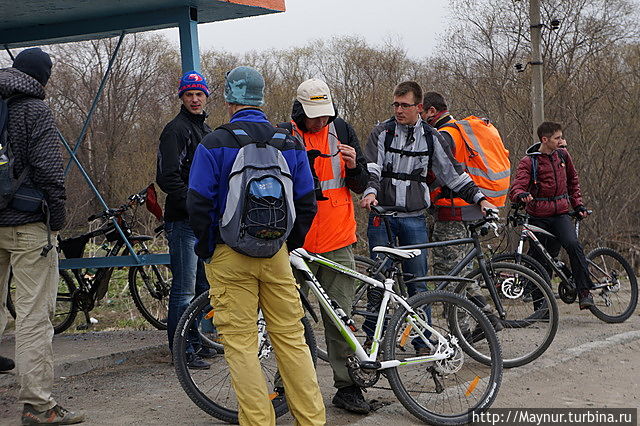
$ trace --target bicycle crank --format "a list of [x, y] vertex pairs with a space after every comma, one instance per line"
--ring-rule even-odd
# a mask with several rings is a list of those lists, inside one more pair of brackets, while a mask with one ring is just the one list
[[346, 364], [349, 376], [354, 383], [358, 386], [367, 388], [376, 384], [380, 378], [380, 372], [379, 367], [380, 363], [375, 361], [367, 363], [363, 363], [354, 356], [350, 356], [347, 360]]
[[563, 282], [561, 282], [558, 287], [558, 293], [562, 301], [567, 304], [571, 304], [575, 302], [577, 297], [577, 293], [576, 289], [571, 287]]

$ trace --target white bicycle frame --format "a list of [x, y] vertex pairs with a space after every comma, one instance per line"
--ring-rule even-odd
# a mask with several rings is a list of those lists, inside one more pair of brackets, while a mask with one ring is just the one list
[[[450, 345], [448, 340], [432, 327], [409, 306], [407, 302], [393, 291], [394, 280], [387, 277], [383, 283], [319, 255], [310, 253], [300, 247], [290, 252], [290, 264], [304, 275], [306, 283], [319, 301], [321, 309], [325, 311], [353, 350], [358, 360], [368, 362], [376, 362], [384, 327], [384, 321], [388, 304], [390, 300], [406, 309], [410, 314], [407, 318], [408, 326], [411, 326], [434, 353], [433, 355], [412, 357], [404, 360], [392, 360], [380, 362], [378, 369], [385, 369], [410, 364], [438, 361], [450, 357], [454, 350]], [[331, 300], [308, 266], [306, 262], [313, 262], [342, 274], [355, 278], [372, 286], [384, 289], [384, 293], [377, 319], [370, 354], [366, 352], [353, 333], [353, 322], [337, 304]], [[421, 329], [425, 329], [438, 339], [437, 349], [423, 333]]]

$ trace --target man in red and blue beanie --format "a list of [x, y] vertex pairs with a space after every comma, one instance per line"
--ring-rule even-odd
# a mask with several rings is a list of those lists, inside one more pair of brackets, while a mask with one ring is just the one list
[[[161, 189], [167, 194], [164, 217], [171, 259], [172, 286], [170, 291], [167, 324], [169, 347], [172, 351], [173, 338], [179, 319], [193, 298], [209, 289], [202, 260], [197, 257], [194, 250], [196, 238], [189, 224], [189, 219], [186, 207], [189, 174], [195, 150], [204, 136], [212, 131], [205, 121], [207, 115], [203, 109], [210, 94], [205, 77], [195, 71], [185, 72], [179, 82], [178, 95], [182, 103], [180, 111], [176, 117], [166, 125], [161, 135], [158, 153], [156, 181]], [[214, 350], [207, 350], [200, 345], [197, 332], [193, 332], [194, 337], [187, 349], [189, 358], [188, 367], [195, 369], [207, 369], [211, 365], [201, 358], [216, 354]]]

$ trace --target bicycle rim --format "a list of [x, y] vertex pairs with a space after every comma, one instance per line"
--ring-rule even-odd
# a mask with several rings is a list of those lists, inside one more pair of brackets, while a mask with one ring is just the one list
[[590, 252], [587, 256], [590, 276], [593, 283], [598, 288], [592, 291], [595, 306], [591, 307], [590, 311], [599, 319], [608, 323], [621, 323], [630, 317], [636, 308], [638, 297], [638, 285], [633, 269], [621, 254], [611, 249], [600, 247]]
[[[552, 342], [556, 334], [558, 325], [558, 312], [557, 303], [550, 288], [537, 274], [521, 265], [500, 262], [487, 265], [506, 317], [499, 321], [503, 328], [497, 334], [501, 345], [504, 367], [509, 368], [525, 365], [542, 355]], [[484, 310], [487, 315], [490, 311], [487, 306], [492, 307], [495, 313], [495, 305], [479, 268], [471, 272], [467, 277], [473, 279], [478, 286], [468, 285], [464, 283], [458, 286], [456, 293], [463, 294]], [[483, 338], [472, 344], [469, 354], [481, 362], [489, 363], [488, 351]], [[465, 330], [464, 322], [462, 318], [457, 326]], [[494, 316], [493, 321], [498, 322], [498, 318]], [[483, 302], [489, 305], [483, 307]]]
[[143, 265], [129, 268], [129, 290], [136, 307], [141, 314], [151, 325], [160, 330], [166, 330], [167, 326], [169, 291], [170, 293], [172, 275], [169, 265]]
[[[174, 363], [179, 382], [191, 400], [199, 407], [213, 417], [229, 423], [238, 423], [238, 402], [233, 388], [229, 369], [223, 355], [219, 353], [205, 360], [212, 365], [208, 370], [192, 370], [187, 368], [186, 348], [187, 344], [187, 331], [196, 323], [198, 318], [214, 318], [210, 304], [208, 293], [203, 293], [195, 299], [185, 312], [179, 321], [174, 339], [173, 354]], [[267, 380], [267, 388], [272, 392], [270, 396], [274, 405], [276, 418], [288, 412], [285, 396], [277, 391], [281, 385], [277, 377], [277, 367], [275, 357], [263, 324], [259, 322], [258, 327], [260, 331], [265, 333], [265, 340], [261, 342], [259, 354], [263, 372]], [[314, 363], [316, 359], [316, 348], [311, 327], [307, 319], [303, 317], [302, 321], [305, 328], [305, 337], [310, 348]]]
[[[408, 320], [409, 313], [403, 308], [398, 308], [389, 323], [384, 342], [384, 360], [401, 360], [400, 366], [385, 370], [391, 387], [396, 396], [407, 410], [422, 421], [437, 425], [465, 424], [471, 421], [473, 413], [480, 413], [488, 409], [496, 397], [501, 382], [502, 372], [502, 362], [500, 345], [490, 323], [480, 310], [466, 299], [447, 291], [431, 291], [415, 295], [407, 301], [416, 314], [424, 318], [430, 315], [432, 327], [445, 337], [454, 350], [447, 358], [438, 361], [418, 363], [414, 358], [420, 355], [416, 351], [416, 345], [421, 345], [419, 329], [424, 337], [435, 343], [436, 337], [424, 327], [409, 324]], [[491, 362], [486, 365], [474, 359], [466, 354], [470, 345], [459, 330], [451, 327], [449, 317], [452, 312], [464, 313], [470, 324], [486, 333], [486, 344]], [[435, 353], [432, 348], [428, 354]]]

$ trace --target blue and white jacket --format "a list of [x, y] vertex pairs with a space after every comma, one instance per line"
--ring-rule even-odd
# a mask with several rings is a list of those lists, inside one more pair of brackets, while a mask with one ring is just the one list
[[[212, 257], [216, 244], [223, 243], [219, 233], [219, 221], [225, 209], [228, 190], [229, 175], [237, 155], [241, 147], [235, 138], [225, 129], [217, 129], [204, 137], [196, 149], [190, 173], [187, 200], [187, 208], [191, 226], [197, 238], [195, 250], [198, 256], [205, 259]], [[317, 209], [313, 181], [305, 149], [299, 141], [292, 137], [286, 139], [282, 148], [282, 153], [289, 166], [293, 182], [296, 217], [293, 228], [287, 240], [288, 249], [292, 250], [302, 246]], [[258, 141], [269, 140], [275, 130], [262, 111], [256, 108], [245, 108], [235, 113], [230, 122], [243, 122], [248, 134]]]

